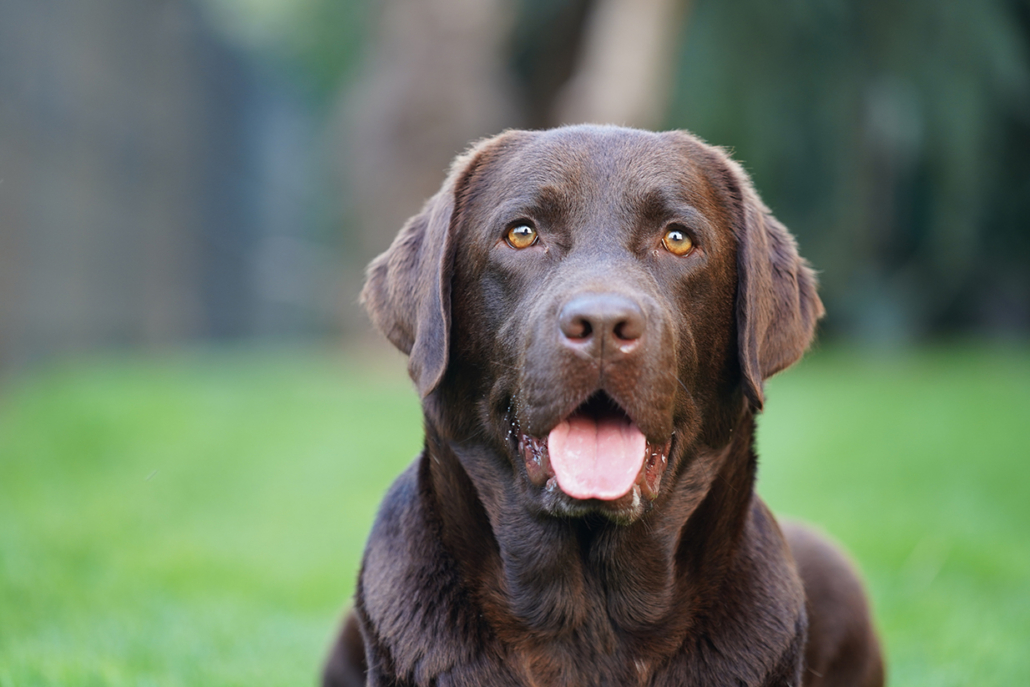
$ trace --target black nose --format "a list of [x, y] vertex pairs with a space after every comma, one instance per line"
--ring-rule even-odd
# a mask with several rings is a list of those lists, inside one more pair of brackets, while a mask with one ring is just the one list
[[592, 293], [575, 296], [562, 307], [559, 316], [559, 327], [566, 345], [585, 351], [594, 356], [616, 355], [629, 352], [634, 349], [644, 335], [646, 324], [644, 313], [638, 304], [627, 296], [611, 293]]

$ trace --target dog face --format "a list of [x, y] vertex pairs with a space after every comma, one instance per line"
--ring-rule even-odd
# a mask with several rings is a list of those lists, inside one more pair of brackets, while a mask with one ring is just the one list
[[[409, 370], [424, 399], [428, 421], [447, 441], [487, 444], [490, 467], [532, 512], [575, 517], [597, 512], [619, 523], [631, 523], [659, 504], [698, 450], [723, 446], [740, 413], [761, 409], [763, 380], [796, 360], [806, 348], [822, 310], [811, 271], [798, 256], [792, 238], [759, 201], [743, 171], [720, 151], [680, 131], [659, 134], [619, 128], [582, 126], [542, 132], [509, 132], [481, 143], [457, 160], [441, 191], [403, 229], [389, 250], [372, 263], [363, 297], [375, 324], [409, 357]], [[480, 464], [464, 466], [471, 474], [484, 471]]]

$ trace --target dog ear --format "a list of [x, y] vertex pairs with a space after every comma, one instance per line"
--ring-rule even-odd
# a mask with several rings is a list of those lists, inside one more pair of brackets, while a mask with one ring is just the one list
[[764, 403], [763, 381], [794, 363], [803, 355], [813, 339], [816, 322], [825, 312], [817, 291], [817, 280], [807, 261], [799, 256], [794, 238], [780, 222], [775, 219], [754, 190], [746, 173], [732, 161], [728, 161], [734, 171], [741, 193], [741, 200], [735, 228], [738, 244], [738, 287], [736, 309], [739, 357], [745, 392], [753, 410], [761, 410]]
[[408, 220], [389, 248], [370, 263], [360, 299], [376, 327], [400, 350], [409, 356], [409, 373], [423, 399], [441, 382], [447, 365], [449, 348], [451, 279], [454, 253], [453, 229], [456, 203], [479, 161], [477, 148], [455, 159], [447, 178], [438, 192], [427, 201], [420, 212]]

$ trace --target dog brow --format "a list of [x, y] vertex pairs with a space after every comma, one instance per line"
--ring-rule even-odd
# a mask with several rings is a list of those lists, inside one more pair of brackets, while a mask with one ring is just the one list
[[633, 201], [639, 215], [647, 226], [654, 226], [673, 220], [682, 222], [704, 235], [710, 235], [713, 230], [711, 221], [699, 210], [686, 200], [663, 188], [655, 188], [642, 193]]
[[553, 218], [565, 216], [576, 209], [577, 201], [575, 195], [558, 186], [548, 184], [541, 186], [536, 193], [536, 204], [542, 213]]
[[652, 189], [642, 194], [635, 204], [639, 207], [639, 212], [641, 216], [645, 221], [656, 224], [661, 222], [669, 217], [672, 204], [668, 194], [662, 189]]

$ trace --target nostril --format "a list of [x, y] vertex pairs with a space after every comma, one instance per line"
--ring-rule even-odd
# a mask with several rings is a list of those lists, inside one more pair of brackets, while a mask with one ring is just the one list
[[613, 332], [616, 338], [623, 341], [634, 341], [640, 338], [643, 334], [643, 326], [642, 319], [632, 317], [620, 321], [615, 324], [613, 328]]
[[585, 315], [574, 313], [564, 312], [560, 322], [560, 327], [563, 335], [570, 340], [583, 340], [589, 338], [593, 332], [593, 326], [589, 318]]

